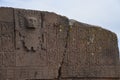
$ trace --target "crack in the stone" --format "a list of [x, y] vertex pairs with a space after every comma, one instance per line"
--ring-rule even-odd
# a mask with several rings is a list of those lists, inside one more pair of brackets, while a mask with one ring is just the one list
[[62, 73], [61, 70], [62, 70], [62, 66], [63, 66], [66, 53], [68, 45], [69, 34], [70, 28], [68, 25], [67, 31], [67, 35], [65, 41], [66, 39], [65, 44], [65, 49], [63, 55], [62, 60], [59, 67], [58, 72], [58, 78], [57, 76], [58, 80], [61, 80], [62, 76], [61, 78]]

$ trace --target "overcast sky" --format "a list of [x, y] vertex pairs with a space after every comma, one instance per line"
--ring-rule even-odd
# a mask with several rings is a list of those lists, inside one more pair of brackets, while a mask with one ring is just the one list
[[0, 0], [0, 6], [15, 7], [19, 8], [34, 9], [44, 11], [56, 12], [55, 13], [63, 15], [69, 17], [67, 18], [78, 20], [78, 21], [90, 24], [102, 26], [102, 27], [110, 30], [116, 33], [119, 39], [119, 46], [120, 44], [120, 0]]

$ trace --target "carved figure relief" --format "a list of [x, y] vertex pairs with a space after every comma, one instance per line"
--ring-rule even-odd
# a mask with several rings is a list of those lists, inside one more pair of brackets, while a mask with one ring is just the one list
[[27, 29], [28, 33], [24, 34], [24, 46], [28, 49], [26, 50], [31, 50], [36, 51], [38, 49], [39, 43], [39, 37], [36, 35], [39, 35], [39, 30], [36, 30], [39, 28], [36, 28], [41, 26], [38, 26], [37, 18], [33, 17], [26, 17], [26, 31]]
[[118, 65], [119, 59], [118, 57], [119, 53], [117, 43], [117, 38], [115, 34], [111, 32], [101, 28], [96, 27], [98, 26], [93, 26], [75, 21], [69, 22], [69, 19], [65, 17], [58, 15], [54, 13], [44, 12], [31, 10], [15, 9], [11, 8], [11, 10], [6, 12], [4, 8], [2, 12], [0, 7], [0, 14], [13, 12], [9, 16], [14, 15], [10, 20], [11, 21], [7, 20], [2, 21], [2, 17], [5, 17], [5, 20], [9, 18], [7, 14], [0, 16], [0, 80], [84, 80], [99, 80], [97, 79], [106, 80], [119, 80], [120, 78], [120, 70], [119, 72], [120, 66]]
[[19, 24], [18, 22], [19, 26], [18, 24], [17, 29], [19, 29], [17, 36], [19, 37], [19, 45], [18, 43], [15, 45], [19, 46], [19, 49], [21, 44], [22, 44], [21, 49], [23, 45], [24, 47], [27, 51], [36, 51], [40, 46], [40, 38], [41, 34], [40, 36], [41, 21], [40, 15], [41, 14], [37, 15], [31, 11], [29, 14], [22, 12], [18, 15], [18, 20]]
[[38, 26], [38, 22], [37, 18], [33, 17], [26, 17], [26, 21], [27, 23], [26, 27], [29, 29], [36, 29]]

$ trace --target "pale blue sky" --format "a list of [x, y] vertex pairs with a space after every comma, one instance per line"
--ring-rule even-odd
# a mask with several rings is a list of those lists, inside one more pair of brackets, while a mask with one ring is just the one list
[[23, 8], [30, 9], [34, 9], [44, 11], [56, 12], [55, 13], [63, 15], [69, 17], [67, 18], [78, 20], [78, 21], [90, 24], [102, 26], [102, 27], [110, 30], [116, 33], [119, 39], [119, 46], [120, 44], [120, 0], [0, 0], [0, 6], [12, 7]]

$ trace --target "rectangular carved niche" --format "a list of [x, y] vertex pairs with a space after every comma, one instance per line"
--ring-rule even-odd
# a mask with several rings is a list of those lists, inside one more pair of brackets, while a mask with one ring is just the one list
[[16, 48], [21, 50], [21, 49], [26, 52], [27, 51], [33, 51], [33, 52], [37, 51], [40, 47], [41, 43], [40, 45], [41, 39], [41, 13], [37, 11], [21, 10], [15, 10], [15, 21], [16, 25], [15, 29], [16, 33]]

